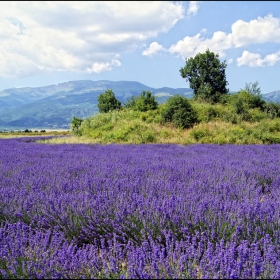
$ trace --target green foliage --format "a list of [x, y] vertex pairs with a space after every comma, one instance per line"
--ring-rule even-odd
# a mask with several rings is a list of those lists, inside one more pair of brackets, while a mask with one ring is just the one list
[[133, 96], [132, 96], [126, 101], [128, 102], [124, 103], [124, 108], [131, 109], [135, 108], [136, 104], [136, 98]]
[[118, 143], [122, 142], [133, 143], [151, 143], [156, 142], [156, 132], [147, 124], [151, 122], [152, 117], [158, 115], [158, 112], [152, 111], [142, 112], [129, 109], [125, 109], [120, 111], [111, 111], [107, 113], [99, 114], [86, 119], [83, 123], [81, 127], [82, 135], [94, 139], [100, 139], [100, 142], [111, 143]]
[[261, 95], [261, 91], [260, 87], [258, 87], [259, 84], [257, 80], [256, 82], [252, 83], [245, 83], [245, 88], [240, 90], [241, 91], [246, 91], [254, 95], [259, 95], [259, 96]]
[[83, 121], [83, 119], [78, 118], [74, 116], [72, 119], [71, 123], [70, 127], [71, 125], [71, 131], [72, 131], [74, 135], [81, 135], [81, 131], [80, 128]]
[[237, 100], [242, 102], [246, 108], [247, 109], [259, 108], [262, 110], [263, 110], [265, 102], [259, 94], [254, 94], [249, 92], [245, 90], [241, 90], [237, 95]]
[[124, 104], [125, 109], [126, 108], [130, 108], [134, 110], [143, 112], [151, 110], [154, 110], [158, 108], [158, 104], [156, 100], [154, 95], [149, 91], [147, 91], [143, 90], [139, 97], [138, 95], [136, 98], [133, 96], [129, 99], [127, 103]]
[[100, 113], [106, 113], [113, 110], [121, 109], [121, 103], [120, 101], [116, 99], [115, 95], [112, 90], [106, 90], [105, 93], [99, 95], [98, 98], [98, 102], [99, 102], [97, 106], [98, 106]]
[[[129, 99], [122, 110], [111, 110], [106, 113], [98, 114], [84, 120], [75, 118], [72, 127], [77, 129], [74, 134], [83, 136], [78, 138], [81, 141], [92, 141], [92, 143], [170, 143], [190, 144], [192, 143], [245, 144], [263, 144], [280, 143], [280, 104], [270, 103], [266, 103], [262, 98], [260, 94], [255, 94], [257, 91], [256, 85], [252, 91], [242, 90], [237, 93], [231, 94], [225, 94], [219, 97], [219, 103], [209, 102], [201, 102], [202, 97], [198, 98], [188, 99], [180, 95], [176, 95], [168, 99], [166, 103], [158, 105], [153, 95], [148, 91], [143, 91], [140, 96]], [[210, 92], [210, 87], [206, 85], [205, 90]]]
[[264, 106], [264, 111], [266, 114], [270, 119], [279, 118], [280, 116], [280, 105], [279, 103], [269, 102], [270, 103], [265, 103]]
[[266, 117], [265, 113], [263, 113], [265, 106], [266, 102], [262, 99], [261, 95], [259, 95], [253, 94], [245, 90], [243, 90], [232, 96], [228, 99], [228, 103], [229, 107], [233, 109], [233, 113], [237, 116], [231, 118], [235, 120], [235, 123], [242, 121], [258, 121]]
[[162, 112], [162, 116], [165, 122], [171, 122], [173, 123], [175, 127], [183, 128], [187, 128], [191, 127], [196, 123], [198, 122], [197, 114], [196, 113], [187, 99], [187, 98], [183, 97], [179, 95], [173, 95], [175, 96], [169, 98], [163, 111]]
[[193, 138], [197, 141], [205, 137], [210, 136], [211, 136], [211, 133], [208, 128], [202, 127], [204, 128], [201, 128], [193, 129], [190, 134]]
[[228, 93], [226, 76], [225, 71], [227, 65], [225, 61], [221, 63], [219, 59], [219, 55], [209, 51], [209, 49], [204, 53], [199, 53], [193, 58], [186, 59], [186, 65], [179, 70], [182, 77], [189, 81], [190, 86], [194, 91], [194, 97], [207, 102], [211, 102], [215, 103], [219, 101], [220, 97]]
[[191, 103], [195, 111], [197, 112], [198, 122], [208, 122], [220, 119], [224, 115], [226, 111], [226, 107], [219, 104], [217, 104], [213, 105], [209, 103], [205, 103], [195, 102], [191, 101], [193, 102]]

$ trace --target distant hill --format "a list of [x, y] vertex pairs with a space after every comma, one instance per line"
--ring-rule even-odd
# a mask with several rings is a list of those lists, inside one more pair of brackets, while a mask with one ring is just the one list
[[280, 90], [276, 90], [278, 91], [274, 91], [269, 93], [263, 94], [263, 99], [270, 102], [280, 103]]
[[159, 103], [163, 103], [171, 96], [175, 94], [181, 94], [187, 97], [192, 97], [192, 90], [188, 88], [179, 88], [177, 89], [165, 87], [156, 89], [134, 81], [118, 81], [116, 82], [104, 80], [96, 81], [84, 80], [78, 81], [71, 81], [43, 87], [31, 87], [7, 89], [0, 92], [0, 130], [7, 129], [44, 128], [63, 128], [68, 129], [73, 116], [81, 118], [88, 117], [98, 112], [97, 104], [98, 104], [98, 95], [108, 89], [112, 89], [116, 96], [122, 103], [126, 102], [129, 97], [138, 95], [144, 90], [149, 90], [155, 94]]
[[[175, 94], [179, 94], [191, 99], [193, 92], [191, 88], [168, 88], [170, 87], [154, 88], [150, 87], [135, 81], [115, 81], [101, 80], [97, 81], [87, 80], [78, 80], [40, 87], [11, 88], [0, 92], [0, 130], [9, 129], [44, 128], [52, 128], [50, 129], [61, 128], [68, 129], [73, 116], [81, 118], [85, 118], [98, 113], [98, 97], [100, 93], [104, 93], [108, 89], [112, 89], [118, 99], [123, 103], [127, 101], [131, 96], [137, 96], [144, 90], [149, 90], [156, 96], [158, 103], [163, 103], [171, 96]], [[280, 91], [275, 91], [262, 95], [266, 101], [280, 102]]]

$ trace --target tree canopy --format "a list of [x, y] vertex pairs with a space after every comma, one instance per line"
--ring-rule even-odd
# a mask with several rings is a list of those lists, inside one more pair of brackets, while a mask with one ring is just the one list
[[71, 124], [71, 130], [73, 131], [74, 135], [80, 135], [81, 133], [79, 129], [83, 121], [83, 119], [78, 118], [74, 116], [72, 119]]
[[244, 89], [240, 89], [240, 91], [244, 91], [242, 90], [249, 92], [250, 94], [257, 95], [261, 95], [261, 89], [260, 89], [258, 81], [257, 81], [253, 83], [249, 82], [251, 83], [245, 83], [245, 87]]
[[221, 62], [219, 59], [219, 54], [215, 54], [208, 49], [205, 53], [199, 53], [193, 58], [191, 57], [187, 59], [185, 66], [180, 69], [181, 76], [187, 80], [185, 81], [189, 81], [190, 86], [194, 91], [194, 97], [208, 102], [218, 102], [221, 96], [228, 93], [228, 89], [226, 87], [228, 84], [226, 77], [225, 70], [227, 65], [225, 61]]
[[115, 95], [111, 89], [107, 90], [106, 89], [105, 93], [99, 95], [98, 98], [98, 102], [99, 102], [97, 106], [98, 106], [100, 113], [106, 113], [112, 110], [121, 109], [121, 103], [115, 96]]

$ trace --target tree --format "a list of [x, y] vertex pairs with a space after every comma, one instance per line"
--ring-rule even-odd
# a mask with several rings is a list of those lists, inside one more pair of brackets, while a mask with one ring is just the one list
[[261, 91], [260, 87], [258, 87], [259, 84], [257, 80], [256, 82], [252, 83], [250, 81], [249, 85], [248, 83], [245, 84], [245, 88], [244, 89], [240, 89], [240, 91], [244, 90], [254, 95], [261, 95]]
[[189, 81], [190, 86], [194, 91], [194, 97], [197, 99], [201, 99], [208, 102], [218, 102], [220, 97], [228, 93], [228, 89], [226, 87], [228, 84], [226, 77], [225, 71], [226, 67], [226, 62], [220, 62], [219, 55], [209, 51], [209, 49], [204, 53], [199, 53], [193, 58], [186, 59], [186, 65], [179, 70], [182, 77]]
[[136, 105], [136, 98], [133, 96], [132, 96], [126, 101], [128, 102], [124, 103], [124, 107], [127, 108], [134, 109]]
[[72, 119], [71, 124], [71, 129], [75, 135], [81, 135], [80, 127], [83, 121], [83, 119], [78, 118], [74, 116]]
[[167, 102], [162, 112], [162, 116], [165, 122], [173, 122], [173, 123], [175, 127], [184, 128], [188, 128], [193, 126], [198, 120], [197, 115], [195, 111], [192, 107], [188, 100], [184, 97], [179, 95], [175, 95], [171, 97], [170, 97]]
[[121, 109], [121, 103], [120, 101], [116, 99], [115, 95], [112, 90], [106, 90], [105, 93], [99, 95], [98, 98], [98, 102], [99, 102], [97, 106], [98, 106], [100, 113], [106, 113], [112, 110]]
[[144, 112], [150, 110], [154, 110], [158, 108], [158, 104], [156, 100], [154, 95], [149, 91], [147, 91], [143, 90], [141, 94], [135, 98], [134, 96], [131, 97], [125, 105], [126, 108], [130, 108], [134, 110]]

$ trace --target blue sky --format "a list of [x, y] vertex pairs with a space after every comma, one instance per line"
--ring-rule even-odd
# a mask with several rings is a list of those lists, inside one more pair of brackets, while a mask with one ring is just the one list
[[230, 90], [237, 91], [247, 83], [258, 81], [263, 94], [280, 89], [280, 2], [268, 1], [185, 1], [181, 2], [155, 1], [140, 2], [136, 1], [116, 1], [58, 2], [30, 1], [16, 2], [0, 2], [0, 90], [14, 87], [41, 86], [82, 79], [121, 81], [119, 80], [137, 81], [149, 86], [157, 88], [166, 86], [176, 88], [190, 86], [180, 75], [179, 69], [185, 65], [185, 58], [192, 57], [208, 48], [219, 55], [221, 60], [227, 62], [226, 74]]

